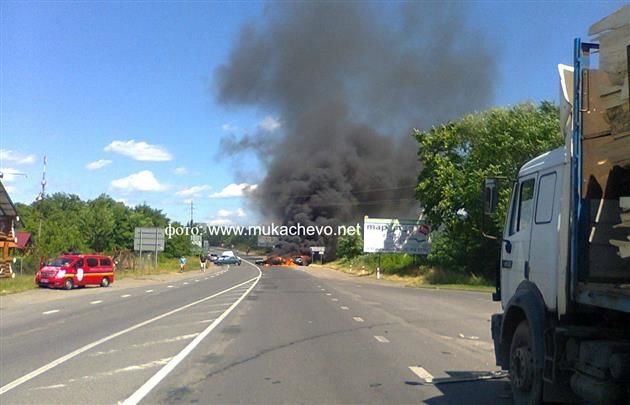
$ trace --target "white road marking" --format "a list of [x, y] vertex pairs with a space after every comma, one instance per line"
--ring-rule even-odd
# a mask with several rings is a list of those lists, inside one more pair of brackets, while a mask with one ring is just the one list
[[38, 390], [43, 390], [56, 389], [66, 387], [66, 385], [64, 384], [56, 384], [54, 385], [45, 386], [33, 388], [32, 387], [31, 391]]
[[324, 295], [329, 296], [333, 295], [331, 294], [333, 293], [327, 293]]
[[174, 357], [161, 369], [147, 381], [135, 392], [123, 402], [123, 405], [137, 404], [179, 364], [197, 345], [225, 319], [256, 286], [262, 277], [262, 272], [259, 267], [247, 261], [243, 261], [259, 270], [259, 274], [256, 278], [248, 280], [248, 282], [254, 281], [247, 291], [224, 312], [180, 352]]
[[133, 348], [139, 348], [146, 347], [158, 344], [170, 343], [179, 341], [184, 340], [188, 340], [193, 338], [200, 334], [198, 333], [195, 333], [191, 334], [178, 336], [171, 338], [167, 338], [159, 340], [146, 342], [132, 345]]
[[349, 307], [345, 306], [344, 306], [339, 307], [343, 310], [349, 310]]
[[326, 289], [322, 288], [321, 287], [321, 291], [326, 291]]
[[172, 288], [175, 286], [171, 285], [168, 285], [167, 288]]
[[376, 340], [382, 343], [388, 343], [390, 342], [386, 337], [382, 336], [374, 336]]
[[197, 279], [196, 278], [195, 282], [199, 282], [201, 280]]
[[332, 298], [331, 301], [335, 302], [340, 301], [336, 298]]
[[45, 315], [56, 313], [61, 311], [58, 309], [53, 309], [55, 310], [51, 310], [43, 312], [42, 314]]
[[422, 367], [418, 366], [410, 366], [409, 369], [420, 378], [426, 382], [429, 383], [433, 381], [433, 376], [427, 370]]
[[155, 292], [154, 291], [153, 289], [149, 289], [149, 290], [144, 291], [147, 293]]
[[95, 305], [95, 304], [99, 304], [103, 302], [102, 300], [94, 300], [96, 301], [91, 301], [90, 304]]
[[353, 319], [357, 322], [364, 322], [364, 319], [360, 317], [353, 317]]
[[120, 298], [126, 298], [132, 296], [129, 294], [125, 294], [120, 296], [122, 297]]
[[[1, 395], [24, 383], [69, 360], [101, 344], [120, 336], [169, 316], [173, 314], [231, 291], [249, 283], [255, 280], [254, 287], [260, 278], [260, 275], [256, 277], [234, 286], [180, 307], [167, 312], [147, 320], [105, 337], [92, 342], [47, 364], [1, 387], [0, 388], [0, 395]], [[231, 308], [228, 308], [224, 314], [231, 312]]]
[[[126, 372], [143, 370], [155, 367], [166, 364], [173, 358], [171, 357], [161, 359], [142, 364], [128, 366], [122, 368], [104, 372], [100, 372], [94, 375], [90, 375], [82, 376], [81, 379], [83, 381], [93, 380], [98, 378], [105, 377], [113, 376], [120, 373]], [[77, 380], [70, 380], [67, 382], [73, 382]]]
[[185, 285], [186, 285], [190, 284], [187, 282], [182, 283]]
[[209, 323], [215, 320], [215, 318], [211, 319], [204, 320], [197, 322], [198, 323]]

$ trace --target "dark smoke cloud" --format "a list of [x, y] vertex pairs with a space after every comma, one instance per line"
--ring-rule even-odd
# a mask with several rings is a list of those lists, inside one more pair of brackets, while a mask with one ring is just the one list
[[267, 219], [287, 223], [319, 224], [356, 222], [365, 215], [376, 216], [410, 215], [416, 213], [413, 188], [419, 169], [416, 143], [409, 135], [411, 128], [425, 128], [489, 105], [492, 94], [492, 83], [496, 68], [490, 47], [481, 35], [467, 27], [462, 10], [429, 2], [385, 4], [356, 2], [287, 2], [266, 7], [264, 16], [244, 25], [227, 62], [215, 71], [217, 98], [222, 104], [252, 106], [279, 116], [282, 120], [281, 136], [268, 144], [264, 133], [224, 140], [223, 145], [230, 153], [246, 147], [256, 152], [268, 170], [253, 198], [255, 205]]

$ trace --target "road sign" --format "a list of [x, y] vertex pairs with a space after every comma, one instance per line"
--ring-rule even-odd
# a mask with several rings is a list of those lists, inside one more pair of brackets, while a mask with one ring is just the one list
[[419, 220], [372, 218], [364, 217], [364, 246], [363, 251], [367, 253], [372, 253], [401, 252], [410, 254], [427, 255], [430, 251], [430, 227], [425, 223]]
[[280, 239], [276, 236], [258, 235], [257, 240], [257, 246], [260, 247], [272, 248], [278, 244]]
[[310, 248], [313, 253], [318, 253], [322, 254], [325, 253], [325, 246], [311, 246]]
[[164, 237], [164, 232], [162, 228], [146, 228], [136, 227], [134, 235], [134, 251], [141, 251], [139, 252], [147, 251], [151, 252], [160, 251], [164, 251], [165, 238]]
[[200, 248], [202, 247], [202, 236], [200, 235], [191, 235], [191, 243], [196, 246]]

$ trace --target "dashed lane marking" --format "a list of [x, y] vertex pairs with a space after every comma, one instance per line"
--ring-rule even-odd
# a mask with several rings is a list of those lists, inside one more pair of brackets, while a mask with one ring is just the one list
[[426, 382], [430, 384], [433, 380], [434, 376], [427, 371], [427, 370], [422, 367], [418, 366], [410, 366], [409, 369], [420, 378]]
[[376, 340], [382, 343], [388, 343], [390, 342], [386, 337], [382, 336], [374, 336]]
[[154, 291], [153, 289], [149, 289], [149, 290], [144, 291], [147, 293], [155, 292]]
[[45, 315], [56, 313], [61, 311], [58, 309], [53, 309], [55, 310], [51, 310], [43, 312], [42, 314]]
[[95, 305], [95, 304], [99, 304], [103, 302], [102, 300], [94, 300], [96, 301], [91, 301], [90, 304]]
[[353, 321], [354, 320], [357, 322], [364, 322], [364, 319], [360, 317], [353, 317]]
[[122, 298], [126, 298], [132, 296], [129, 294], [125, 294], [120, 296]]
[[339, 307], [343, 310], [349, 310], [349, 307], [345, 306], [344, 306]]
[[[111, 340], [176, 313], [229, 292], [253, 282], [251, 289], [258, 283], [261, 275], [216, 293], [172, 310], [124, 329], [83, 346], [44, 365], [35, 370], [28, 373], [0, 387], [0, 395], [4, 394], [9, 391], [25, 383], [59, 365], [64, 363], [77, 356], [92, 349], [97, 346]], [[224, 313], [219, 319], [221, 320], [230, 313], [233, 307], [229, 307]]]

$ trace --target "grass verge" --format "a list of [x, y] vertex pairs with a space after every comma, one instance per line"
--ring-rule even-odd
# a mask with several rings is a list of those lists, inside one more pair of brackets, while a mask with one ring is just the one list
[[[493, 292], [496, 288], [491, 282], [473, 274], [456, 271], [450, 271], [424, 264], [419, 260], [409, 255], [382, 255], [380, 261], [382, 279], [397, 282], [410, 287], [423, 288], [448, 289], [487, 292]], [[322, 266], [360, 277], [375, 277], [376, 268], [378, 264], [378, 257], [365, 255], [350, 259], [343, 259], [327, 263]]]

